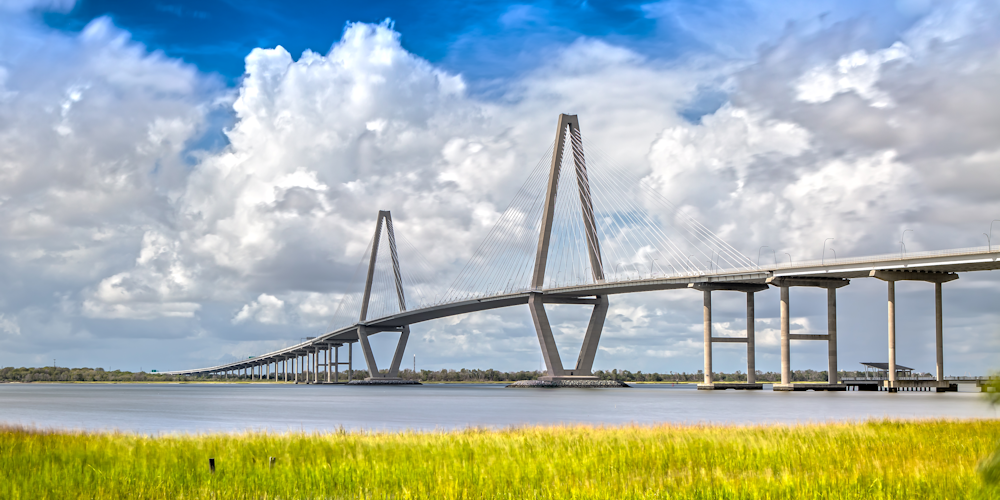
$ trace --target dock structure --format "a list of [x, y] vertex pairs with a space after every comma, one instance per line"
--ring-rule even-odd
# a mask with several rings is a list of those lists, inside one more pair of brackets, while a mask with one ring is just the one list
[[844, 382], [851, 390], [860, 391], [884, 391], [889, 392], [912, 391], [957, 392], [960, 384], [975, 384], [982, 392], [986, 392], [993, 378], [982, 376], [963, 376], [943, 377], [915, 375], [913, 368], [897, 364], [895, 366], [895, 384], [889, 385], [890, 362], [861, 362], [865, 368], [863, 377], [845, 377]]

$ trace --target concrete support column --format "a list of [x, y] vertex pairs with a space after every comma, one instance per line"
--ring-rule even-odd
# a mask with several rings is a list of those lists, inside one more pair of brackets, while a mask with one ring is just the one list
[[552, 377], [560, 377], [565, 375], [564, 368], [554, 338], [544, 305], [541, 293], [530, 293], [528, 304], [535, 328], [546, 370], [545, 379], [552, 379]]
[[330, 364], [331, 352], [331, 347], [328, 346], [324, 353], [326, 364], [326, 382], [331, 382]]
[[754, 292], [747, 292], [747, 334], [747, 383], [752, 384], [756, 383], [755, 380], [755, 311]]
[[314, 364], [313, 382], [318, 384], [319, 380], [319, 349], [317, 348], [314, 352], [313, 356]]
[[827, 288], [828, 338], [828, 384], [837, 384], [839, 381], [838, 373], [837, 344], [837, 323], [836, 300], [836, 288]]
[[339, 345], [334, 347], [334, 363], [335, 361], [334, 370], [334, 382], [339, 382]]
[[705, 290], [703, 294], [704, 350], [704, 384], [713, 384], [712, 369], [712, 321], [711, 298], [711, 291]]
[[294, 377], [294, 382], [298, 384], [299, 378], [298, 355], [296, 354], [291, 360], [291, 366]]
[[353, 343], [348, 343], [348, 367], [349, 371], [348, 376], [348, 382], [352, 381], [353, 377], [353, 363], [352, 365], [353, 357], [352, 353], [353, 349]]
[[381, 375], [379, 370], [371, 348], [366, 329], [364, 326], [358, 326], [357, 329], [359, 341], [361, 343], [362, 351], [364, 356], [370, 379], [380, 378]]
[[935, 286], [935, 324], [936, 328], [935, 332], [936, 350], [936, 378], [940, 386], [944, 382], [943, 353], [943, 321], [942, 298], [942, 283], [936, 281]]
[[889, 389], [894, 392], [897, 383], [896, 364], [895, 300], [895, 281], [887, 281], [888, 297], [888, 371]]
[[780, 342], [781, 348], [781, 384], [786, 385], [790, 384], [790, 342], [789, 338], [790, 326], [789, 295], [789, 287], [785, 286], [780, 286], [780, 308], [781, 338]]

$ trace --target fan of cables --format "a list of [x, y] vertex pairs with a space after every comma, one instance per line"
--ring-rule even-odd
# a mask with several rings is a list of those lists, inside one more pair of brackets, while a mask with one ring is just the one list
[[[404, 311], [418, 309], [432, 305], [433, 297], [439, 295], [434, 287], [435, 274], [427, 260], [400, 232], [386, 230], [380, 231], [367, 306], [364, 319], [371, 320], [393, 315]], [[372, 250], [375, 240], [374, 234], [357, 266], [350, 283], [352, 288], [341, 296], [329, 325], [328, 332], [360, 322], [364, 302], [365, 288]]]
[[[560, 163], [543, 288], [547, 289], [592, 284], [602, 275], [605, 282], [624, 282], [658, 278], [692, 276], [727, 272], [755, 267], [752, 261], [665, 197], [652, 185], [647, 176], [640, 176], [616, 163], [600, 149], [586, 145], [582, 134], [567, 134]], [[541, 158], [494, 227], [459, 274], [439, 304], [525, 292], [531, 289], [531, 277], [534, 269], [553, 149], [551, 147]], [[595, 273], [589, 255], [592, 250], [600, 256], [600, 273]], [[587, 225], [594, 227], [594, 242], [587, 239]]]

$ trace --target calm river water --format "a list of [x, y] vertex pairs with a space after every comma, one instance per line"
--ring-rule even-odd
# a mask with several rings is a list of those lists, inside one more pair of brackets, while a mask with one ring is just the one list
[[903, 418], [997, 418], [997, 413], [977, 392], [946, 393], [817, 392], [781, 393], [769, 391], [697, 391], [693, 386], [641, 385], [625, 389], [508, 389], [500, 385], [432, 385], [401, 387], [280, 385], [255, 384], [0, 384], [0, 423], [83, 429], [115, 429], [149, 434], [179, 432], [195, 433], [211, 431], [372, 429], [376, 430], [439, 429], [570, 423], [609, 424], [674, 422], [679, 423], [796, 423], [853, 420], [884, 417]]

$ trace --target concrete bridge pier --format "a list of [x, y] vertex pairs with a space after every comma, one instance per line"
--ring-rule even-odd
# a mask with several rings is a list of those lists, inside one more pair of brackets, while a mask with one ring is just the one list
[[942, 299], [942, 284], [948, 282], [959, 279], [958, 273], [915, 271], [889, 271], [871, 270], [870, 276], [887, 282], [888, 299], [887, 303], [888, 321], [888, 368], [887, 378], [884, 382], [884, 388], [889, 392], [896, 393], [901, 387], [912, 387], [912, 381], [899, 381], [896, 366], [895, 291], [895, 281], [921, 281], [935, 283], [935, 336], [936, 358], [936, 392], [948, 392], [950, 388], [950, 383], [944, 380], [943, 360], [943, 322]]
[[[598, 296], [594, 298], [577, 298], [550, 296], [533, 293], [529, 299], [529, 307], [540, 345], [546, 368], [546, 374], [538, 379], [549, 382], [560, 381], [579, 381], [590, 380], [597, 381], [597, 377], [593, 375], [592, 369], [609, 304], [607, 296]], [[593, 309], [576, 364], [571, 368], [565, 368], [558, 351], [544, 305], [546, 303], [592, 305]]]
[[[406, 382], [399, 378], [399, 369], [408, 339], [409, 333], [409, 326], [405, 326], [396, 328], [375, 328], [358, 325], [358, 337], [366, 363], [368, 369], [369, 375], [365, 380], [369, 382], [374, 382], [401, 383]], [[384, 374], [380, 373], [379, 369], [369, 342], [369, 336], [379, 332], [394, 331], [401, 333], [389, 367], [388, 373]]]
[[[419, 382], [399, 379], [398, 372], [410, 331], [409, 325], [404, 325], [388, 327], [372, 327], [364, 325], [367, 320], [380, 239], [384, 222], [390, 253], [398, 308], [400, 312], [406, 312], [406, 305], [399, 262], [390, 211], [379, 211], [373, 240], [364, 292], [362, 297], [361, 310], [356, 332], [365, 359], [369, 374], [363, 383], [376, 384], [419, 384]], [[374, 334], [389, 331], [394, 331], [400, 334], [394, 354], [387, 374], [383, 375], [379, 371], [368, 337]]]
[[[626, 384], [614, 381], [601, 381], [591, 372], [609, 305], [608, 296], [596, 294], [591, 299], [572, 296], [547, 295], [543, 292], [560, 175], [566, 142], [570, 143], [573, 166], [568, 166], [575, 173], [577, 181], [577, 192], [580, 202], [580, 221], [583, 225], [591, 274], [594, 283], [604, 283], [605, 279], [597, 229], [594, 219], [594, 214], [586, 160], [578, 117], [574, 115], [561, 114], [558, 121], [548, 179], [533, 273], [530, 281], [532, 292], [527, 300], [547, 371], [538, 381], [523, 381], [512, 384], [508, 387], [560, 387], [564, 386], [619, 387]], [[594, 305], [576, 364], [568, 370], [561, 361], [544, 305], [546, 303]]]
[[[756, 390], [762, 389], [763, 385], [755, 382], [755, 333], [754, 329], [755, 311], [754, 293], [768, 289], [768, 285], [756, 283], [691, 283], [688, 287], [703, 292], [703, 301], [704, 377], [704, 382], [698, 385], [698, 389], [703, 390], [745, 389]], [[711, 295], [712, 291], [734, 291], [747, 293], [747, 332], [745, 337], [713, 337], [712, 332], [712, 306]], [[745, 343], [747, 347], [747, 383], [718, 383], [713, 380], [713, 346], [715, 342], [724, 343]]]
[[[766, 280], [770, 284], [780, 288], [781, 355], [781, 383], [772, 385], [774, 391], [800, 391], [809, 390], [842, 391], [848, 388], [839, 382], [837, 352], [836, 289], [848, 285], [850, 280], [838, 278], [807, 278], [773, 277]], [[790, 329], [790, 287], [818, 287], [827, 289], [827, 310], [828, 330], [827, 334], [791, 334]], [[791, 382], [790, 343], [793, 340], [814, 340], [827, 341], [828, 361], [828, 384], [795, 384]]]

